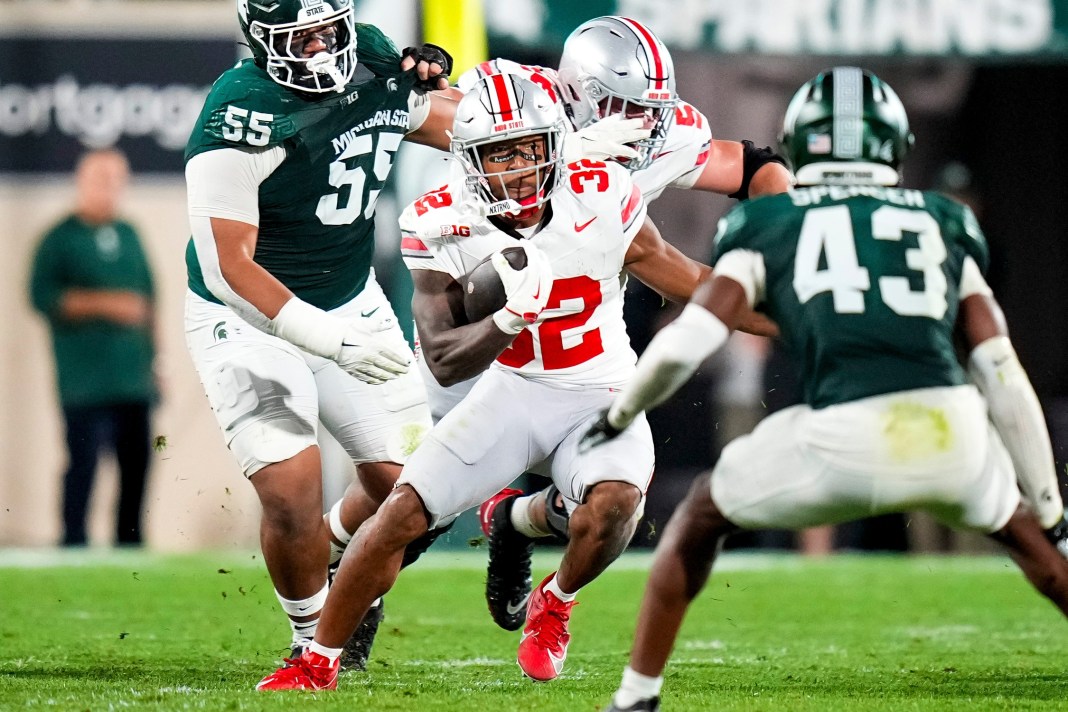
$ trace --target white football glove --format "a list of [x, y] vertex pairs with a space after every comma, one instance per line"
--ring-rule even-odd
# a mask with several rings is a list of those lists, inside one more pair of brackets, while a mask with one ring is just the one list
[[621, 114], [613, 114], [581, 129], [566, 134], [563, 140], [562, 151], [565, 163], [569, 164], [584, 158], [600, 160], [633, 159], [639, 156], [638, 152], [629, 145], [639, 140], [649, 138], [651, 130], [644, 127], [644, 118], [625, 119]]
[[350, 323], [294, 297], [286, 303], [271, 322], [271, 333], [313, 354], [333, 360], [345, 371], [359, 380], [372, 384], [381, 384], [408, 371], [408, 357], [385, 339], [391, 322], [380, 322], [371, 327]]
[[370, 384], [380, 384], [393, 379], [407, 372], [409, 368], [408, 357], [387, 343], [383, 333], [373, 333], [355, 324], [349, 323], [339, 350], [333, 359], [343, 370], [360, 380]]
[[518, 334], [527, 326], [536, 322], [547, 302], [553, 285], [553, 279], [550, 261], [544, 253], [529, 241], [523, 240], [518, 243], [526, 251], [527, 261], [526, 267], [520, 270], [513, 269], [504, 255], [500, 252], [493, 253], [490, 261], [500, 277], [507, 296], [507, 301], [504, 307], [493, 314], [493, 320], [501, 331], [508, 334]]

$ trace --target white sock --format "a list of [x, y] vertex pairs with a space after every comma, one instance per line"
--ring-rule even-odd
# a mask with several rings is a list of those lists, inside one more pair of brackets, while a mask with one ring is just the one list
[[341, 648], [328, 648], [313, 640], [307, 648], [310, 651], [318, 654], [329, 659], [331, 665], [335, 663], [343, 651]]
[[[305, 599], [299, 600], [287, 599], [275, 591], [282, 608], [289, 617], [292, 632], [293, 646], [302, 645], [304, 640], [314, 637], [318, 622], [318, 616], [325, 604], [329, 585], [325, 584], [320, 591]], [[315, 619], [304, 621], [298, 621], [293, 618], [304, 618], [315, 615]]]
[[569, 593], [562, 590], [558, 583], [558, 576], [554, 575], [552, 579], [545, 585], [544, 590], [553, 593], [561, 602], [571, 602], [577, 597], [577, 591]]
[[614, 704], [618, 707], [625, 708], [633, 705], [641, 700], [650, 699], [658, 696], [662, 687], [663, 681], [663, 676], [652, 677], [641, 674], [635, 671], [629, 665], [624, 669], [621, 685], [613, 698]]
[[544, 501], [544, 496], [542, 492], [538, 492], [532, 495], [518, 497], [513, 501], [510, 513], [510, 520], [514, 529], [518, 532], [530, 538], [541, 538], [551, 536], [552, 532], [548, 528], [544, 528], [535, 523], [532, 518], [532, 509], [535, 502], [539, 500]]

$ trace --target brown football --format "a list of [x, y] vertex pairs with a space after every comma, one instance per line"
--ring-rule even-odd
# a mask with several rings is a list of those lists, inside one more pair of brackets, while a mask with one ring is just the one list
[[[463, 280], [464, 294], [464, 310], [469, 323], [475, 323], [503, 308], [507, 300], [506, 292], [498, 274], [490, 260], [491, 256], [487, 256], [472, 269]], [[526, 269], [527, 260], [525, 251], [519, 246], [505, 247], [501, 252], [515, 270]]]

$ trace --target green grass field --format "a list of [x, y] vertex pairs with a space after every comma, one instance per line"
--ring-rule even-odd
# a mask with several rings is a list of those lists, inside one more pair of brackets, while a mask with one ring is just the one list
[[[571, 652], [562, 679], [539, 685], [522, 678], [513, 656], [519, 635], [496, 629], [484, 609], [482, 552], [433, 553], [405, 573], [387, 600], [387, 614], [367, 673], [344, 673], [337, 693], [258, 694], [251, 688], [278, 663], [289, 636], [259, 556], [228, 553], [178, 556], [90, 551], [72, 554], [0, 552], [0, 709], [101, 710], [293, 710], [596, 710], [610, 698], [626, 660], [649, 557], [627, 556], [583, 593], [573, 616]], [[952, 558], [840, 557], [815, 562], [791, 557], [728, 555], [691, 612], [665, 681], [664, 710], [1047, 710], [1068, 707], [1068, 630], [1058, 611], [1032, 591], [1006, 558]], [[551, 570], [555, 556], [536, 559], [536, 574]]]

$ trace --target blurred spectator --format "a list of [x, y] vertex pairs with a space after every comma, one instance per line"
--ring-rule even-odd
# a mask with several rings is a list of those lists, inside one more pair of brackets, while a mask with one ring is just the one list
[[96, 150], [81, 157], [75, 172], [77, 195], [75, 210], [44, 235], [34, 258], [30, 289], [33, 306], [46, 318], [51, 329], [60, 402], [65, 420], [69, 463], [64, 478], [62, 510], [64, 547], [86, 545], [86, 512], [101, 448], [108, 444], [113, 448], [121, 474], [116, 522], [116, 543], [133, 546], [142, 544], [142, 505], [150, 451], [149, 412], [158, 396], [153, 374], [154, 344], [154, 292], [152, 275], [136, 229], [117, 217], [117, 209], [130, 175], [125, 156], [116, 150]]

